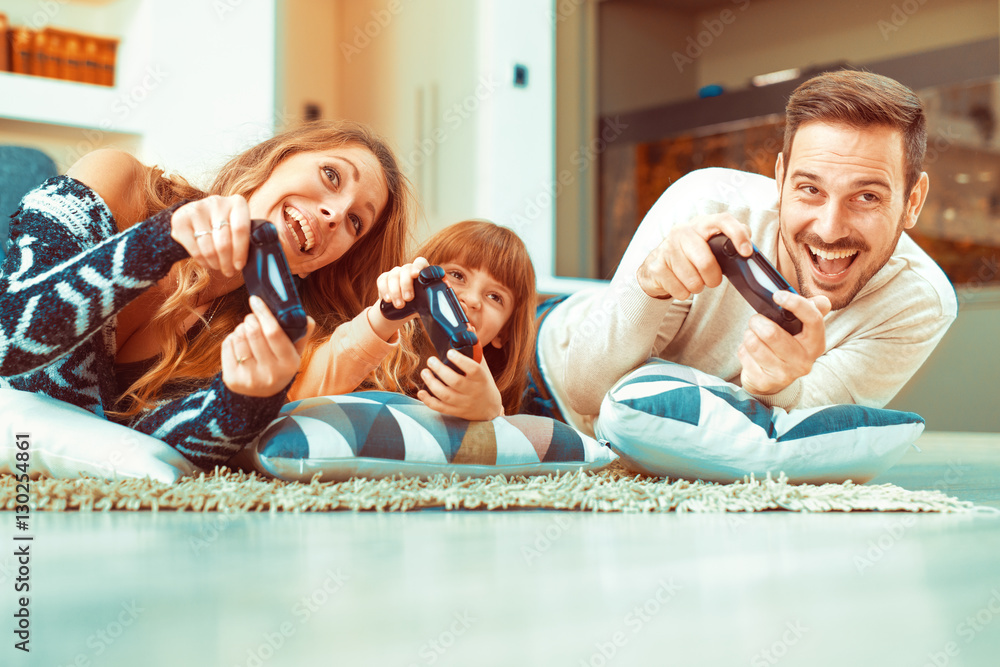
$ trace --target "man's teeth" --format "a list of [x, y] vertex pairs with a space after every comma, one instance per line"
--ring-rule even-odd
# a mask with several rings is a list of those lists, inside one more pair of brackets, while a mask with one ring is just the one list
[[315, 245], [316, 241], [313, 231], [304, 218], [298, 211], [291, 207], [286, 206], [284, 212], [286, 216], [297, 223], [297, 228], [290, 222], [286, 220], [286, 224], [295, 237], [299, 239], [300, 232], [305, 241], [300, 245], [300, 249], [304, 252], [311, 250]]
[[851, 257], [857, 254], [858, 250], [830, 251], [826, 251], [818, 249], [812, 246], [808, 246], [811, 252], [822, 259], [829, 260], [843, 259]]

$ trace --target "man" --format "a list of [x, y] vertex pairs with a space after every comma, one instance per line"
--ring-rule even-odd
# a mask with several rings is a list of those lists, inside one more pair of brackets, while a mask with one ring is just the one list
[[[955, 291], [942, 271], [903, 231], [914, 226], [929, 189], [928, 175], [920, 170], [926, 146], [926, 121], [918, 98], [899, 82], [868, 72], [844, 71], [822, 74], [802, 84], [788, 100], [783, 150], [776, 161], [776, 179], [721, 168], [696, 171], [675, 182], [646, 214], [608, 287], [572, 295], [548, 313], [539, 332], [539, 368], [566, 420], [589, 433], [605, 393], [624, 375], [653, 356], [681, 363], [741, 385], [763, 403], [785, 409], [849, 403], [881, 408], [895, 395], [930, 354], [958, 313]], [[752, 254], [751, 240], [799, 293], [779, 292], [774, 300], [802, 320], [802, 332], [793, 336], [752, 309], [721, 272], [707, 241], [720, 232], [731, 239], [742, 256]]]

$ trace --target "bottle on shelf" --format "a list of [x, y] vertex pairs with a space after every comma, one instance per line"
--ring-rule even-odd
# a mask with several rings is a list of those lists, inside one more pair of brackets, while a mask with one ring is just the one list
[[31, 73], [33, 59], [34, 31], [26, 27], [20, 26], [12, 29], [10, 33], [10, 71], [16, 73], [27, 74]]
[[0, 12], [0, 71], [9, 71], [10, 66], [9, 61], [9, 41], [8, 33], [9, 23], [6, 14]]

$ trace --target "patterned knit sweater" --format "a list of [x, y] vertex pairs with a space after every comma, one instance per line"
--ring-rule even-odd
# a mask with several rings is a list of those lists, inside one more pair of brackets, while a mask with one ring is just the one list
[[[189, 255], [171, 236], [170, 218], [178, 204], [118, 234], [110, 209], [94, 191], [68, 176], [53, 177], [25, 196], [12, 220], [6, 258], [0, 274], [0, 386], [44, 394], [84, 408], [100, 416], [114, 407], [117, 396], [114, 374], [116, 315], [121, 309], [167, 274], [173, 264]], [[262, 399], [233, 393], [223, 384], [220, 372], [207, 386], [177, 399], [162, 401], [125, 424], [166, 442], [198, 466], [208, 468], [226, 462], [269, 424], [285, 401], [286, 392]]]

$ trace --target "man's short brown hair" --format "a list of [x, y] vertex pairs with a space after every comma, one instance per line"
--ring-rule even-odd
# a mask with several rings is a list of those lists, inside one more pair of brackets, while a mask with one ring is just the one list
[[786, 107], [783, 153], [785, 164], [789, 163], [794, 136], [802, 124], [817, 121], [833, 124], [841, 124], [860, 129], [876, 126], [888, 127], [900, 131], [903, 139], [905, 168], [905, 197], [909, 194], [919, 178], [926, 149], [926, 120], [920, 100], [910, 89], [891, 78], [865, 71], [842, 70], [822, 74], [805, 81], [792, 94]]

